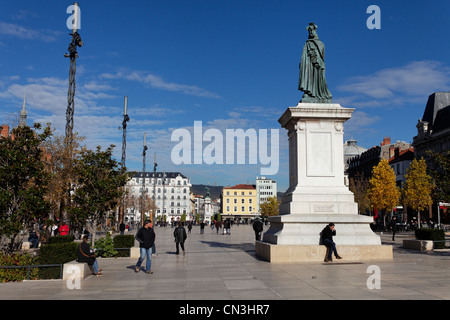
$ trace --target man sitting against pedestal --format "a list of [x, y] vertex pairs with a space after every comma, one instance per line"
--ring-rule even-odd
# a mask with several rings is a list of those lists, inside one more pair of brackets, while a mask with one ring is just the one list
[[333, 236], [337, 235], [336, 234], [334, 223], [330, 223], [322, 230], [321, 235], [322, 244], [326, 246], [327, 248], [327, 254], [324, 260], [325, 262], [329, 262], [332, 261], [332, 253], [334, 252], [336, 259], [342, 259], [338, 254], [337, 252], [336, 245], [333, 240]]

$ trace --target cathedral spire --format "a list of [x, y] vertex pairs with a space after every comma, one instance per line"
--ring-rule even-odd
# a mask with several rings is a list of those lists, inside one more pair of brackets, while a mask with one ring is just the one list
[[26, 94], [25, 92], [24, 97], [22, 107], [20, 114], [19, 126], [23, 126], [27, 125], [26, 122], [27, 117], [26, 104]]

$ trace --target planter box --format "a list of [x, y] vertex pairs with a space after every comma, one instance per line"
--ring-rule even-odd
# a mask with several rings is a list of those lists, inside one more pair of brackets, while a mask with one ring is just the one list
[[433, 249], [433, 241], [429, 240], [403, 240], [403, 247], [407, 249], [412, 249], [422, 251], [432, 251]]

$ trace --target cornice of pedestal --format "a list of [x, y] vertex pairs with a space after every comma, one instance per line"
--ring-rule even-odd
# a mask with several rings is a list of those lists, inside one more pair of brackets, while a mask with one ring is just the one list
[[299, 121], [300, 120], [311, 120], [318, 119], [339, 120], [344, 122], [349, 119], [350, 119], [352, 114], [355, 109], [353, 108], [343, 108], [340, 104], [324, 103], [300, 103], [294, 107], [288, 107], [287, 109], [278, 121], [281, 125], [281, 126], [286, 128], [290, 123]]

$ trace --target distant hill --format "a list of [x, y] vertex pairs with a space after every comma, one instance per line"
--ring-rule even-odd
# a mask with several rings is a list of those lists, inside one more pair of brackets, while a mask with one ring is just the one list
[[225, 187], [221, 186], [215, 186], [200, 184], [192, 184], [191, 191], [196, 195], [200, 195], [205, 196], [206, 194], [206, 187], [209, 187], [210, 191], [210, 198], [214, 200], [220, 198], [221, 193], [223, 188]]

